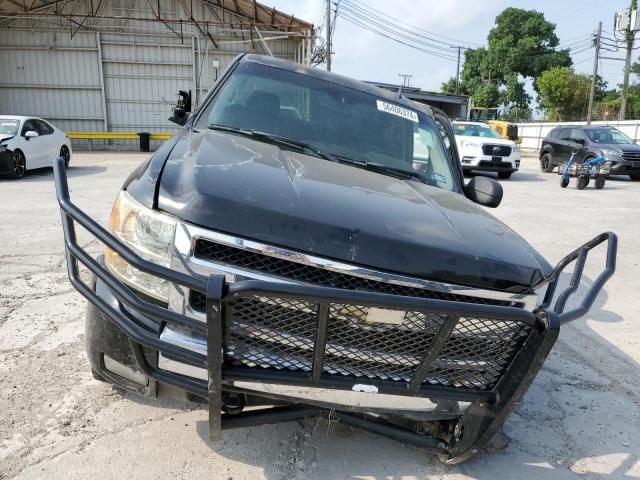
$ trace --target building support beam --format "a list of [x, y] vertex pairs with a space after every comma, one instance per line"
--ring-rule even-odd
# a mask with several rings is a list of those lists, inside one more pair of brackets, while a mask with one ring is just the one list
[[264, 38], [261, 33], [255, 25], [254, 24], [254, 29], [264, 49], [269, 56], [273, 56], [273, 54]]
[[101, 101], [103, 116], [103, 131], [108, 131], [109, 129], [106, 95], [104, 74], [103, 69], [103, 63], [102, 48], [100, 36], [100, 32], [96, 32], [97, 58], [98, 74], [100, 83], [101, 95]]

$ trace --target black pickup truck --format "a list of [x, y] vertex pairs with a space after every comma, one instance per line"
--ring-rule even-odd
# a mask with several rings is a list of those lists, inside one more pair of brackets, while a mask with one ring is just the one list
[[[210, 437], [219, 440], [224, 429], [286, 421], [327, 414], [341, 422], [436, 452], [452, 463], [462, 461], [483, 447], [495, 445], [505, 419], [520, 401], [554, 344], [561, 324], [583, 316], [615, 268], [616, 236], [605, 232], [573, 252], [553, 268], [524, 240], [480, 206], [496, 207], [503, 196], [499, 183], [481, 176], [464, 181], [451, 124], [443, 113], [378, 88], [334, 74], [269, 57], [246, 55], [237, 58], [194, 112], [179, 107], [172, 118], [185, 126], [183, 132], [164, 144], [128, 177], [116, 199], [108, 229], [101, 226], [71, 202], [63, 160], [54, 163], [57, 196], [61, 208], [69, 276], [74, 286], [90, 301], [86, 324], [87, 351], [95, 377], [147, 396], [171, 395], [208, 402]], [[565, 310], [567, 299], [576, 291], [588, 251], [606, 241], [607, 265], [579, 305]], [[106, 246], [104, 257], [92, 258], [76, 241], [75, 224], [80, 224]], [[555, 291], [561, 271], [575, 261], [573, 280], [563, 292]], [[89, 269], [92, 280], [83, 283], [80, 268]]]

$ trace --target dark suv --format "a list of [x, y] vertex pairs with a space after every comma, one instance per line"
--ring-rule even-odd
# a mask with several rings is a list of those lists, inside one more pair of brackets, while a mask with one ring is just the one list
[[[500, 428], [532, 382], [557, 338], [561, 324], [584, 316], [614, 268], [616, 237], [606, 232], [566, 257], [554, 270], [531, 245], [479, 205], [497, 207], [502, 195], [500, 183], [478, 176], [465, 183], [451, 124], [442, 111], [418, 105], [400, 95], [321, 70], [268, 57], [244, 55], [235, 60], [194, 112], [188, 112], [188, 99], [173, 114], [186, 128], [134, 171], [118, 193], [107, 230], [71, 202], [62, 158], [55, 165], [57, 195], [62, 211], [69, 276], [74, 286], [91, 302], [86, 321], [87, 351], [95, 377], [150, 397], [177, 394], [208, 403], [210, 437], [219, 440], [223, 429], [293, 420], [323, 414], [341, 422], [441, 453], [449, 462], [459, 462], [500, 437]], [[608, 240], [608, 265], [577, 307], [563, 308], [577, 287], [588, 250]], [[75, 241], [76, 222], [106, 245], [105, 255], [94, 259]], [[572, 284], [552, 302], [559, 275], [570, 262], [577, 261]], [[79, 264], [93, 272], [90, 280], [84, 283]]]
[[585, 125], [583, 126], [568, 126], [556, 127], [550, 131], [542, 143], [539, 155], [542, 171], [549, 173], [553, 171], [555, 167], [569, 159], [573, 150], [578, 150], [576, 161], [581, 162], [594, 158], [600, 155], [611, 161], [611, 174], [627, 175], [634, 180], [640, 180], [640, 147], [633, 140], [616, 128], [607, 126], [599, 126]]

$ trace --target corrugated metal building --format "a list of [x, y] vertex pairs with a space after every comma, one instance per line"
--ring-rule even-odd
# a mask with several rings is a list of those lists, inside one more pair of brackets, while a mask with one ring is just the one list
[[191, 90], [195, 104], [201, 101], [218, 76], [239, 52], [251, 52], [268, 54], [306, 64], [310, 63], [312, 53], [313, 25], [250, 0], [0, 0], [0, 111], [4, 114], [36, 115], [48, 119], [65, 131], [175, 132], [179, 128], [167, 120], [178, 89]]

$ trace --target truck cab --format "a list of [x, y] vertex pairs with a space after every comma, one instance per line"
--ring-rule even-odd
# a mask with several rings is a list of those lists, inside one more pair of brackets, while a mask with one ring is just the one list
[[[331, 414], [333, 419], [439, 453], [447, 462], [460, 462], [493, 442], [507, 416], [519, 402], [552, 347], [562, 323], [579, 317], [589, 310], [555, 310], [550, 304], [558, 277], [565, 265], [577, 259], [577, 250], [555, 269], [528, 243], [487, 211], [501, 203], [502, 186], [490, 178], [478, 177], [465, 182], [451, 123], [441, 111], [418, 105], [394, 93], [332, 73], [257, 54], [238, 56], [194, 113], [186, 111], [187, 93], [173, 117], [185, 125], [183, 132], [164, 144], [128, 177], [116, 197], [108, 229], [98, 224], [71, 201], [63, 161], [55, 164], [56, 190], [61, 207], [70, 281], [89, 301], [86, 328], [87, 351], [95, 377], [152, 398], [169, 394], [208, 405], [210, 439], [220, 440], [225, 429]], [[106, 245], [104, 255], [94, 259], [75, 241], [76, 222]], [[582, 253], [607, 240], [615, 258], [615, 237], [606, 233], [580, 249]], [[610, 267], [592, 290], [594, 296], [612, 272]], [[79, 273], [79, 263], [93, 274], [87, 283]]]

